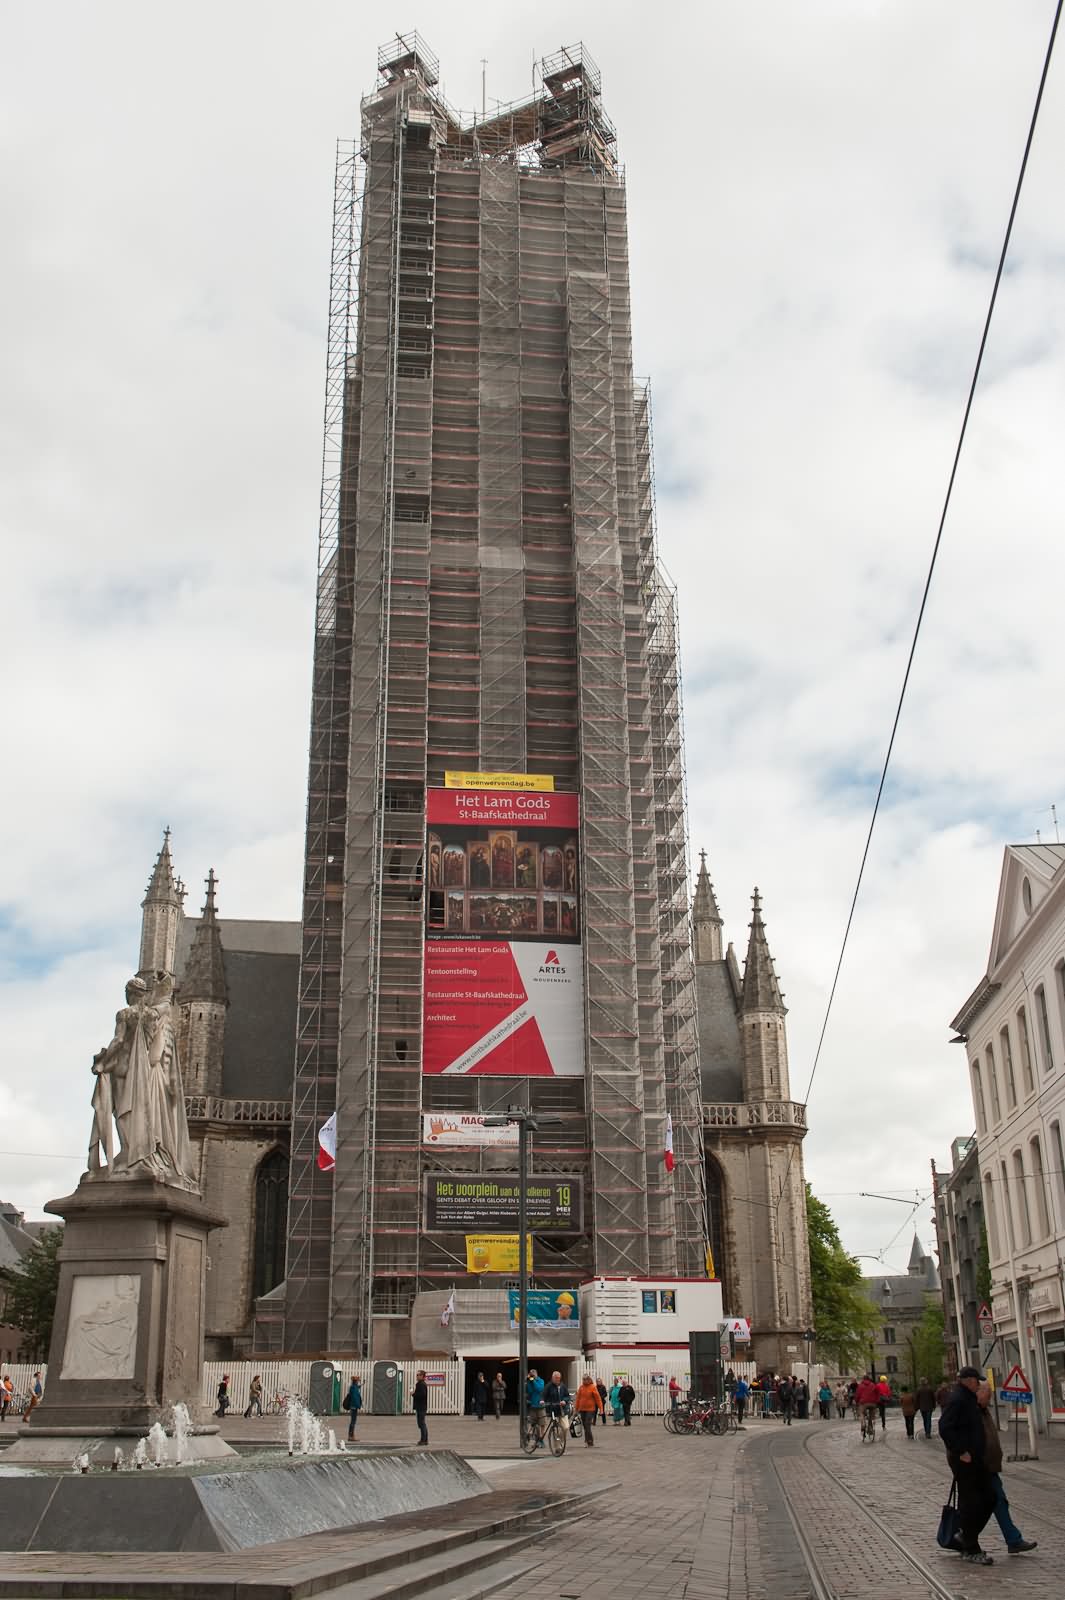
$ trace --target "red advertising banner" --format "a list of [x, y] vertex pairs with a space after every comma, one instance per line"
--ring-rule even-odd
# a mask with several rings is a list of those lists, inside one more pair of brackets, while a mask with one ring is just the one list
[[423, 1070], [426, 1074], [583, 1075], [583, 972], [580, 932], [578, 797], [572, 793], [432, 789], [427, 793], [427, 933], [425, 949]]

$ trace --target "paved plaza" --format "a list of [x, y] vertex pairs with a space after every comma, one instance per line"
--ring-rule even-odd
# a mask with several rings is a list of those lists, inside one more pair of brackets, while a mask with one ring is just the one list
[[[516, 1419], [430, 1418], [431, 1447], [456, 1450], [472, 1462], [498, 1492], [501, 1503], [547, 1491], [565, 1496], [588, 1488], [600, 1491], [582, 1506], [580, 1520], [561, 1523], [521, 1550], [521, 1573], [512, 1581], [479, 1588], [476, 1572], [448, 1595], [496, 1594], [534, 1600], [801, 1600], [815, 1594], [862, 1596], [862, 1600], [914, 1600], [928, 1596], [1059, 1596], [1065, 1552], [1061, 1507], [1065, 1490], [1065, 1443], [1040, 1441], [1040, 1460], [1003, 1467], [1015, 1521], [1040, 1547], [1029, 1555], [1009, 1557], [994, 1522], [983, 1537], [996, 1565], [975, 1569], [938, 1550], [933, 1536], [950, 1478], [939, 1440], [907, 1442], [897, 1412], [877, 1445], [862, 1445], [853, 1422], [759, 1423], [726, 1438], [670, 1436], [658, 1419], [636, 1419], [631, 1428], [597, 1427], [595, 1448], [571, 1442], [563, 1458], [525, 1458], [515, 1451]], [[414, 1418], [362, 1418], [360, 1448], [414, 1447]], [[281, 1440], [283, 1417], [226, 1420], [224, 1432], [237, 1445]], [[257, 1564], [300, 1563], [291, 1545], [244, 1553]], [[5, 1558], [27, 1576], [44, 1557]], [[403, 1518], [402, 1537], [418, 1541], [418, 1518]], [[326, 1591], [343, 1600], [358, 1590], [346, 1585]], [[442, 1513], [425, 1513], [425, 1531], [440, 1525]], [[185, 1557], [168, 1557], [179, 1574]]]

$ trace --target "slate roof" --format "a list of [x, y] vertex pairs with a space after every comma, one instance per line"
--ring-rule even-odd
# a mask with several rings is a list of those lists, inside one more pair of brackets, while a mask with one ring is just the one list
[[726, 961], [696, 964], [695, 969], [702, 1099], [714, 1102], [740, 1102], [743, 1098], [741, 1043], [737, 1011], [737, 998]]
[[[289, 1099], [292, 1091], [296, 1028], [301, 925], [297, 922], [218, 919], [228, 1008], [226, 1012], [222, 1074], [222, 1095], [235, 1098]], [[179, 986], [201, 919], [184, 917], [179, 925], [175, 962]]]

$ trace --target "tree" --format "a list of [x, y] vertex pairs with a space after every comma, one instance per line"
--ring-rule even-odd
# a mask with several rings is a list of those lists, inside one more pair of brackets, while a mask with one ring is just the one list
[[912, 1379], [915, 1386], [924, 1376], [935, 1386], [942, 1382], [945, 1344], [944, 1313], [941, 1297], [929, 1295], [921, 1321], [916, 1325], [910, 1338]]
[[975, 1275], [975, 1288], [978, 1297], [982, 1303], [990, 1306], [992, 1295], [992, 1280], [989, 1261], [989, 1251], [986, 1227], [982, 1223]]
[[59, 1275], [58, 1252], [63, 1240], [63, 1228], [57, 1225], [46, 1230], [16, 1265], [0, 1271], [0, 1286], [6, 1319], [24, 1334], [33, 1362], [47, 1359], [51, 1339]]
[[863, 1291], [861, 1270], [857, 1259], [844, 1251], [836, 1225], [827, 1206], [816, 1198], [808, 1183], [806, 1189], [807, 1223], [815, 1326], [818, 1352], [832, 1360], [842, 1373], [864, 1368], [870, 1339], [877, 1322], [877, 1309]]

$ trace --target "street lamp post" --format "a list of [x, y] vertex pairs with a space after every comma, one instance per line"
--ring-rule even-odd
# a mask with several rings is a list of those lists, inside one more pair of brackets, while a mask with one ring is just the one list
[[506, 1113], [485, 1116], [485, 1127], [496, 1127], [516, 1123], [518, 1130], [519, 1165], [518, 1218], [519, 1292], [518, 1319], [519, 1403], [519, 1438], [524, 1442], [527, 1420], [528, 1344], [528, 1272], [527, 1251], [528, 1229], [527, 1200], [529, 1137], [542, 1127], [561, 1125], [562, 1120], [559, 1116], [544, 1115], [536, 1116], [521, 1107], [508, 1107]]

